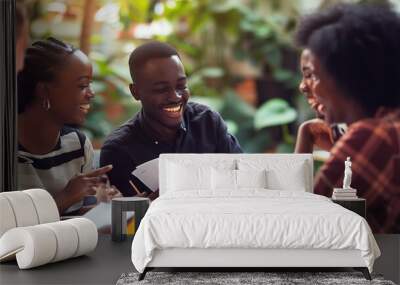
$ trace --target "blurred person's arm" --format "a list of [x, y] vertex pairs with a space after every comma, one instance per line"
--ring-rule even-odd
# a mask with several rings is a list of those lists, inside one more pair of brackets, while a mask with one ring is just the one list
[[323, 150], [329, 151], [333, 146], [334, 142], [332, 134], [332, 130], [328, 124], [324, 120], [320, 119], [312, 119], [302, 123], [299, 127], [297, 137], [295, 149], [295, 153], [312, 153], [315, 146]]
[[[69, 180], [67, 184], [63, 190], [58, 192], [54, 196], [54, 198], [61, 214], [64, 214], [69, 208], [77, 203], [84, 201], [85, 197], [96, 195], [98, 188], [104, 186], [103, 176], [109, 171], [110, 171], [112, 167], [108, 165], [100, 169], [93, 170], [93, 164], [94, 154], [93, 147], [89, 139], [79, 132], [77, 134], [84, 150], [84, 161], [79, 173]], [[85, 206], [83, 204], [82, 211]]]

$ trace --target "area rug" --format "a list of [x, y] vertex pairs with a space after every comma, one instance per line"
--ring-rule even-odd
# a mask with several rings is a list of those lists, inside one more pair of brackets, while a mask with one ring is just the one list
[[372, 275], [373, 281], [366, 280], [361, 272], [148, 272], [144, 280], [138, 281], [139, 273], [132, 273], [122, 274], [116, 284], [119, 285], [128, 285], [141, 284], [139, 285], [151, 284], [164, 285], [162, 284], [177, 285], [195, 284], [232, 285], [260, 284], [275, 285], [279, 284], [286, 285], [309, 284], [339, 285], [348, 284], [364, 284], [395, 285], [392, 281], [384, 280], [382, 276], [378, 275]]

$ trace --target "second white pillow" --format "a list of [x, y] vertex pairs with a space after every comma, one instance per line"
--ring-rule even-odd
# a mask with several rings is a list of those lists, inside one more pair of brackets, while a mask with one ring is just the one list
[[169, 176], [167, 182], [167, 184], [169, 191], [176, 191], [199, 190], [211, 190], [211, 167], [191, 166], [187, 166], [173, 163], [169, 163]]
[[302, 168], [298, 167], [293, 169], [289, 175], [283, 171], [275, 170], [277, 169], [267, 170], [268, 188], [274, 190], [300, 191], [306, 192], [304, 185], [306, 184], [304, 172]]
[[234, 170], [236, 171], [237, 183], [237, 187], [240, 188], [267, 188], [267, 173], [265, 169], [261, 170]]
[[218, 169], [212, 168], [211, 174], [212, 183], [211, 183], [213, 191], [214, 190], [222, 189], [224, 190], [228, 190], [232, 191], [237, 189], [236, 170], [224, 169]]
[[212, 186], [213, 190], [223, 189], [232, 191], [237, 190], [243, 188], [267, 188], [267, 177], [265, 169], [261, 170], [235, 170], [217, 169], [213, 168], [211, 177], [212, 179]]

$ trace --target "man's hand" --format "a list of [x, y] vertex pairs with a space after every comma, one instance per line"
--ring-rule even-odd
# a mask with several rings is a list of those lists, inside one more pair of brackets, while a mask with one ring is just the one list
[[158, 189], [154, 192], [148, 193], [150, 192], [140, 192], [140, 191], [134, 184], [130, 179], [129, 182], [132, 187], [132, 188], [136, 194], [136, 197], [146, 197], [150, 199], [152, 201], [158, 197], [159, 195], [159, 189]]
[[136, 197], [143, 197], [148, 198], [152, 201], [156, 199], [156, 197], [157, 199], [159, 195], [159, 191], [158, 189], [154, 192], [141, 192], [141, 193], [136, 195]]
[[154, 192], [149, 193], [147, 197], [152, 201], [159, 197], [159, 189], [158, 189]]

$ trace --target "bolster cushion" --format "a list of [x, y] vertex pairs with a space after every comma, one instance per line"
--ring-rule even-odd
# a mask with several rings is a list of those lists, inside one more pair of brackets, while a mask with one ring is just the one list
[[30, 190], [20, 191], [4, 192], [0, 193], [0, 237], [9, 230], [16, 227], [23, 227], [46, 223], [55, 222], [60, 220], [58, 209], [54, 200], [50, 194], [46, 190], [40, 189], [28, 189]]
[[85, 218], [75, 218], [75, 219], [31, 226], [14, 228], [7, 231], [0, 239], [0, 261], [10, 260], [16, 257], [17, 262], [20, 269], [26, 269], [61, 260], [82, 255], [94, 250], [97, 244], [98, 238], [97, 228], [93, 222]]

